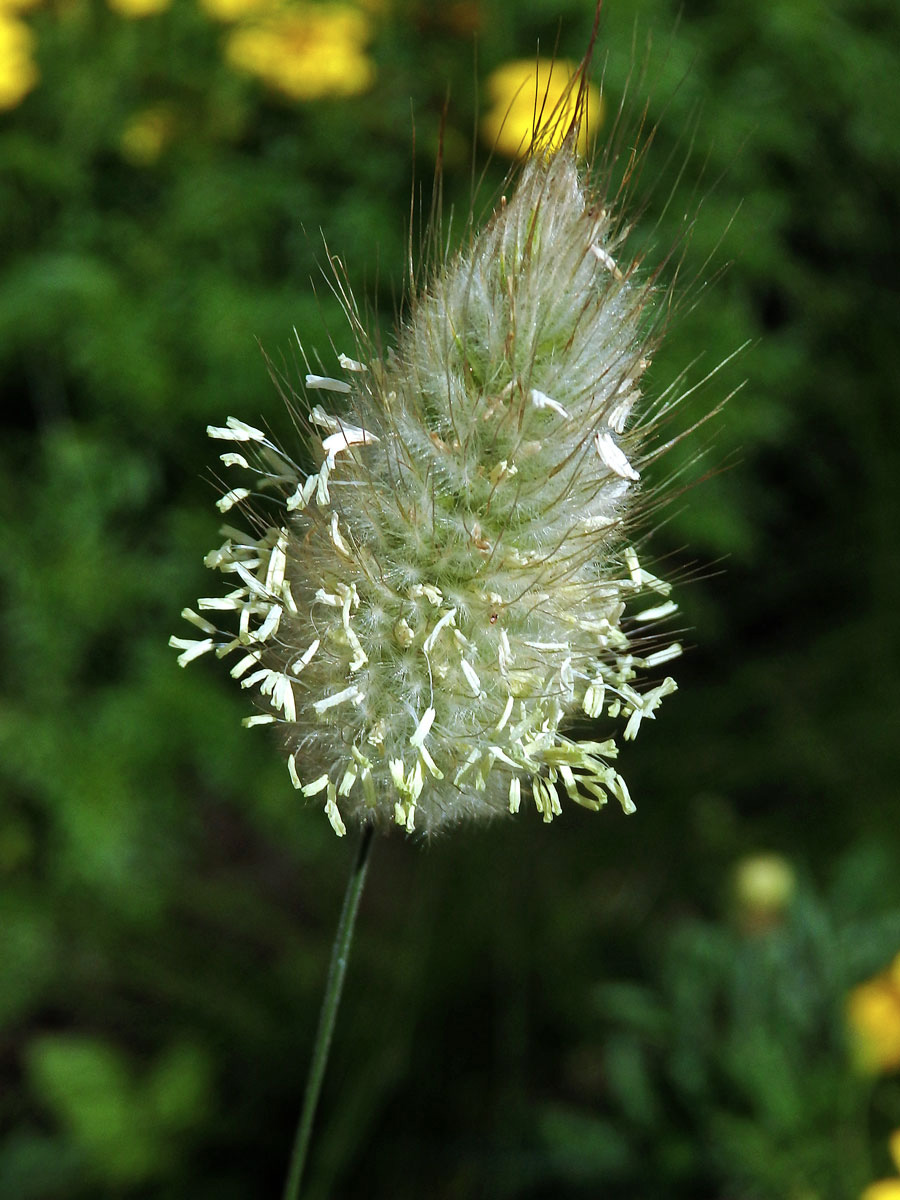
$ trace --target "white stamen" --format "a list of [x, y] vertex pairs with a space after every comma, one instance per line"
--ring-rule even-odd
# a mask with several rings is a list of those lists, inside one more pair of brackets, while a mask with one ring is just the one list
[[632, 582], [641, 587], [643, 581], [642, 572], [637, 555], [632, 547], [627, 547], [624, 552], [624, 556]]
[[337, 801], [335, 797], [335, 785], [330, 783], [328, 793], [328, 799], [325, 803], [325, 814], [338, 837], [343, 839], [343, 835], [347, 833], [347, 826], [343, 822], [340, 809], [337, 808]]
[[671, 585], [641, 567], [633, 547], [627, 547], [623, 553], [632, 581], [639, 587], [648, 586], [663, 596], [668, 596], [671, 591]]
[[334, 798], [329, 797], [325, 807], [325, 813], [333, 829], [337, 836], [342, 837], [346, 835], [346, 827], [343, 821]]
[[278, 673], [272, 692], [273, 705], [282, 710], [286, 719], [290, 722], [296, 721], [296, 704], [291, 682], [285, 674]]
[[440, 606], [443, 598], [442, 593], [439, 588], [429, 584], [415, 584], [410, 589], [410, 598], [426, 597], [434, 607]]
[[281, 606], [276, 604], [271, 606], [262, 624], [256, 632], [256, 640], [263, 642], [267, 641], [277, 630], [283, 613]]
[[255, 596], [268, 600], [269, 595], [264, 583], [251, 573], [243, 563], [239, 562], [235, 562], [233, 570], [244, 582], [249, 592]]
[[284, 579], [286, 563], [287, 530], [282, 530], [275, 545], [271, 550], [266, 573], [265, 587], [272, 593], [276, 593], [280, 589]]
[[354, 652], [354, 656], [348, 665], [348, 670], [352, 673], [357, 671], [367, 664], [369, 660], [355, 631], [348, 625], [345, 631], [348, 640]]
[[569, 419], [569, 414], [561, 404], [538, 389], [532, 388], [529, 392], [529, 399], [533, 406], [538, 409], [550, 409], [565, 419]]
[[636, 807], [631, 797], [626, 783], [623, 777], [615, 772], [612, 781], [613, 788], [616, 793], [623, 811], [627, 815], [631, 815], [636, 811]]
[[471, 664], [466, 659], [462, 658], [460, 662], [461, 668], [466, 679], [474, 695], [477, 696], [481, 694], [481, 686], [479, 677]]
[[606, 422], [609, 427], [619, 434], [623, 432], [626, 423], [634, 404], [636, 393], [632, 393], [614, 405], [606, 415]]
[[[421, 759], [418, 759], [414, 765], [407, 778], [406, 785], [413, 807], [424, 787], [424, 777]], [[408, 820], [407, 825], [407, 829], [411, 831], [412, 827]]]
[[305, 508], [317, 486], [318, 480], [317, 474], [310, 474], [303, 483], [298, 485], [295, 491], [288, 499], [286, 503], [286, 507], [288, 511], [294, 511], [299, 508]]
[[216, 439], [238, 441], [265, 441], [266, 437], [265, 433], [233, 417], [227, 417], [227, 428], [207, 426], [207, 436]]
[[213, 635], [216, 631], [216, 627], [209, 621], [199, 615], [189, 608], [184, 608], [181, 613], [182, 618], [198, 628], [205, 633]]
[[336, 454], [348, 449], [353, 445], [362, 444], [370, 444], [378, 442], [377, 436], [366, 430], [342, 423], [338, 431], [331, 434], [321, 442], [326, 453], [326, 461], [330, 468], [334, 466]]
[[409, 740], [409, 744], [414, 747], [422, 747], [425, 739], [431, 728], [436, 715], [436, 710], [432, 707], [427, 708], [419, 723], [415, 731]]
[[503, 713], [499, 721], [495, 727], [495, 732], [501, 732], [506, 725], [512, 712], [514, 701], [512, 695], [509, 695]]
[[224, 597], [213, 597], [201, 598], [197, 601], [199, 609], [207, 611], [211, 610], [228, 611], [237, 610], [244, 607], [246, 601], [245, 588], [238, 592], [232, 593]]
[[500, 747], [492, 745], [490, 751], [492, 761], [501, 761], [517, 770], [519, 764], [514, 760]]
[[602, 682], [595, 682], [590, 684], [586, 690], [582, 705], [585, 712], [590, 718], [598, 718], [602, 713], [605, 695], [605, 689]]
[[295, 753], [289, 755], [287, 762], [289, 774], [293, 787], [297, 790], [301, 790], [303, 785], [296, 769]]
[[[395, 787], [401, 792], [405, 791], [405, 773], [403, 759], [394, 759], [389, 762], [389, 770]], [[403, 824], [402, 820], [397, 823]], [[405, 821], [405, 814], [403, 819]]]
[[358, 705], [364, 699], [364, 695], [356, 686], [352, 685], [335, 694], [313, 703], [312, 707], [319, 714], [339, 705], [348, 702]]
[[332, 607], [340, 608], [343, 604], [343, 598], [336, 594], [327, 592], [323, 588], [319, 588], [315, 594], [314, 600]]
[[235, 505], [241, 502], [250, 495], [250, 490], [246, 488], [238, 488], [232, 490], [227, 493], [216, 502], [216, 507], [223, 513], [228, 512]]
[[427, 769], [432, 776], [437, 779], [443, 779], [443, 773], [437, 766], [424, 744], [418, 747], [420, 756]]
[[616, 279], [621, 280], [623, 276], [615, 261], [609, 253], [595, 242], [590, 245], [590, 250], [602, 265], [613, 274]]
[[312, 643], [299, 659], [295, 660], [291, 668], [294, 674], [299, 674], [308, 664], [312, 660], [320, 645], [320, 639], [315, 639]]
[[343, 393], [351, 393], [351, 386], [345, 382], [330, 377], [326, 377], [314, 374], [306, 374], [306, 386], [312, 388]]
[[232, 678], [238, 680], [244, 675], [249, 668], [259, 662], [259, 653], [248, 653], [242, 658], [231, 669], [229, 673]]
[[498, 650], [498, 661], [501, 674], [507, 675], [509, 669], [512, 664], [513, 658], [509, 639], [505, 629], [501, 629], [500, 634], [500, 644]]
[[339, 517], [336, 511], [332, 513], [331, 526], [331, 540], [337, 552], [346, 558], [352, 557], [350, 548], [340, 533], [339, 528]]
[[258, 544], [256, 540], [251, 535], [232, 526], [226, 524], [221, 526], [219, 531], [221, 535], [233, 542], [236, 549], [241, 550], [256, 549]]
[[340, 428], [340, 420], [335, 416], [326, 412], [321, 405], [316, 404], [310, 412], [309, 417], [313, 423], [328, 429], [332, 432]]
[[624, 453], [614, 440], [610, 432], [598, 432], [595, 436], [595, 445], [599, 456], [606, 466], [617, 475], [623, 478], [637, 481], [640, 477], [639, 473], [632, 467]]
[[226, 657], [238, 649], [242, 649], [239, 639], [235, 638], [229, 642], [218, 646], [215, 652], [217, 658], [222, 659]]
[[644, 665], [649, 668], [653, 668], [680, 656], [682, 652], [682, 646], [676, 642], [665, 648], [655, 652], [648, 656], [644, 660]]
[[330, 497], [327, 484], [331, 465], [327, 459], [321, 466], [319, 471], [314, 478], [316, 479], [316, 502], [320, 507], [324, 507], [328, 505], [330, 501]]
[[183, 653], [177, 657], [178, 666], [185, 667], [192, 661], [214, 648], [214, 642], [212, 638], [202, 640], [184, 639], [172, 636], [169, 640], [169, 646], [173, 648], [182, 649]]
[[663, 682], [641, 697], [637, 697], [634, 706], [634, 711], [630, 716], [623, 734], [624, 740], [634, 740], [637, 735], [642, 719], [655, 719], [655, 712], [661, 703], [663, 698], [677, 690], [677, 684], [673, 678], [667, 677]]
[[678, 606], [675, 601], [668, 601], [660, 605], [643, 610], [635, 615], [635, 620], [656, 620], [667, 616], [677, 611]]
[[448, 625], [454, 623], [457, 610], [455, 607], [446, 611], [439, 619], [432, 630], [423, 643], [423, 649], [426, 654], [430, 652], [433, 647], [436, 640], [442, 629]]
[[279, 590], [280, 595], [286, 609], [291, 615], [297, 615], [298, 609], [291, 590], [290, 583], [286, 580], [283, 581]]
[[339, 363], [342, 369], [353, 372], [364, 372], [368, 371], [368, 367], [344, 354], [342, 352], [339, 356]]

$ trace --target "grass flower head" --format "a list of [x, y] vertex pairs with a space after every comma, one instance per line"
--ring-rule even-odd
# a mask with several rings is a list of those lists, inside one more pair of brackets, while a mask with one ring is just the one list
[[[183, 613], [200, 636], [173, 639], [183, 665], [210, 651], [231, 661], [231, 676], [260, 699], [262, 711], [244, 723], [278, 725], [294, 787], [323, 806], [338, 835], [352, 822], [432, 832], [465, 819], [517, 811], [525, 796], [549, 822], [568, 801], [596, 811], [613, 798], [629, 813], [634, 805], [618, 767], [615, 728], [629, 741], [677, 685], [659, 669], [681, 651], [652, 631], [676, 609], [667, 584], [642, 566], [633, 547], [632, 525], [651, 421], [640, 402], [653, 283], [624, 256], [619, 224], [578, 163], [575, 124], [557, 151], [537, 150], [522, 169], [515, 190], [461, 251], [441, 262], [415, 300], [391, 352], [379, 354], [344, 288], [353, 355], [341, 355], [339, 378], [307, 372], [302, 416], [319, 465], [309, 474], [262, 430], [233, 417], [209, 430], [236, 482], [217, 503], [229, 522], [206, 564], [226, 577], [227, 589]], [[581, 740], [574, 726], [604, 719], [603, 740]]]

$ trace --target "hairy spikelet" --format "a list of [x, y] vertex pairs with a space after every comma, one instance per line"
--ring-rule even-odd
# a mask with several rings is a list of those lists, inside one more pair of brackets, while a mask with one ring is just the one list
[[612, 796], [629, 812], [633, 803], [616, 765], [617, 742], [578, 740], [572, 722], [601, 718], [628, 741], [676, 685], [670, 677], [655, 683], [653, 670], [681, 652], [652, 634], [654, 623], [674, 612], [668, 585], [642, 568], [629, 541], [645, 446], [639, 383], [646, 365], [651, 283], [622, 261], [616, 223], [579, 168], [572, 134], [556, 152], [535, 150], [513, 193], [463, 251], [441, 265], [413, 305], [392, 352], [378, 357], [348, 299], [354, 358], [340, 356], [344, 379], [307, 375], [320, 466], [307, 475], [263, 432], [232, 418], [209, 434], [236, 444], [221, 460], [245, 477], [218, 505], [248, 511], [243, 529], [225, 528], [225, 543], [205, 560], [230, 583], [226, 596], [205, 598], [183, 614], [204, 636], [173, 640], [183, 665], [206, 651], [233, 658], [232, 677], [258, 692], [265, 712], [244, 722], [279, 724], [293, 786], [321, 801], [337, 833], [359, 822], [433, 831], [463, 819], [517, 810], [525, 788], [545, 820], [551, 820], [566, 799], [595, 810]]

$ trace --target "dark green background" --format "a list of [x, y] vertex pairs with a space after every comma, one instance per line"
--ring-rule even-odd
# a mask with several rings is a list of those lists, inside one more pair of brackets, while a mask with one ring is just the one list
[[[650, 545], [668, 572], [696, 578], [678, 590], [695, 648], [676, 666], [680, 689], [622, 758], [638, 813], [569, 811], [547, 829], [534, 813], [425, 844], [396, 835], [376, 846], [310, 1169], [308, 1197], [597, 1197], [626, 1200], [853, 1200], [867, 1181], [888, 1171], [884, 1136], [900, 1123], [897, 1079], [861, 1080], [849, 1065], [841, 1017], [845, 992], [900, 951], [900, 847], [897, 836], [900, 447], [897, 277], [900, 174], [900, 11], [892, 0], [607, 1], [596, 58], [609, 102], [656, 126], [635, 191], [650, 262], [682, 242], [688, 295], [649, 374], [657, 393], [685, 367], [695, 383], [746, 342], [749, 346], [683, 406], [685, 425], [745, 380], [725, 410], [692, 441], [711, 480], [675, 499]], [[592, 2], [486, 0], [468, 10], [399, 2], [376, 25], [377, 84], [366, 97], [289, 105], [222, 65], [218, 30], [186, 0], [164, 15], [131, 23], [96, 4], [32, 13], [43, 83], [0, 122], [0, 371], [6, 415], [1, 451], [2, 698], [0, 702], [0, 1197], [16, 1200], [241, 1200], [278, 1195], [305, 1074], [327, 955], [352, 850], [294, 792], [265, 732], [240, 730], [248, 702], [214, 661], [180, 672], [166, 643], [181, 608], [210, 587], [201, 560], [218, 528], [205, 427], [231, 415], [290, 431], [257, 345], [290, 363], [293, 326], [328, 368], [344, 327], [319, 270], [322, 230], [356, 289], [388, 328], [402, 294], [411, 180], [427, 209], [445, 97], [444, 202], [464, 223], [473, 168], [488, 171], [478, 204], [495, 194], [505, 170], [473, 139], [480, 85], [494, 65], [541, 50], [579, 59], [592, 26]], [[761, 848], [783, 854], [799, 880], [793, 909], [768, 932], [747, 932], [729, 897], [734, 864]], [[163, 100], [177, 113], [175, 141], [154, 166], [129, 166], [118, 147], [131, 114]], [[477, 52], [462, 17], [478, 12]]]

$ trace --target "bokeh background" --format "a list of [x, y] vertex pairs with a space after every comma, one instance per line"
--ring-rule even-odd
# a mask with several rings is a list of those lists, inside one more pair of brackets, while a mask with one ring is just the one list
[[[646, 103], [639, 237], [651, 262], [680, 245], [688, 292], [649, 375], [657, 393], [685, 370], [694, 384], [745, 343], [748, 347], [684, 403], [684, 425], [744, 385], [693, 441], [701, 484], [675, 499], [650, 545], [656, 558], [687, 581], [678, 594], [694, 646], [678, 666], [680, 689], [623, 759], [638, 813], [568, 811], [547, 829], [534, 813], [425, 844], [396, 835], [376, 846], [310, 1166], [307, 1197], [850, 1200], [900, 1196], [889, 1136], [900, 1126], [900, 732], [900, 429], [897, 283], [900, 171], [900, 12], [894, 0], [606, 0], [596, 58], [606, 103], [599, 153], [624, 96], [633, 131]], [[539, 52], [578, 61], [591, 31], [593, 0], [347, 0], [0, 0], [0, 290], [2, 677], [0, 716], [0, 1195], [6, 1200], [238, 1200], [279, 1195], [300, 1098], [333, 929], [353, 848], [298, 799], [265, 732], [240, 729], [249, 704], [214, 660], [180, 671], [167, 644], [183, 605], [209, 590], [201, 558], [218, 537], [207, 425], [232, 415], [289, 429], [258, 346], [293, 371], [293, 327], [327, 370], [341, 346], [342, 318], [320, 270], [327, 243], [386, 332], [402, 302], [410, 207], [428, 211], [442, 122], [444, 222], [492, 199], [511, 161], [478, 133], [497, 98], [492, 73]]]

